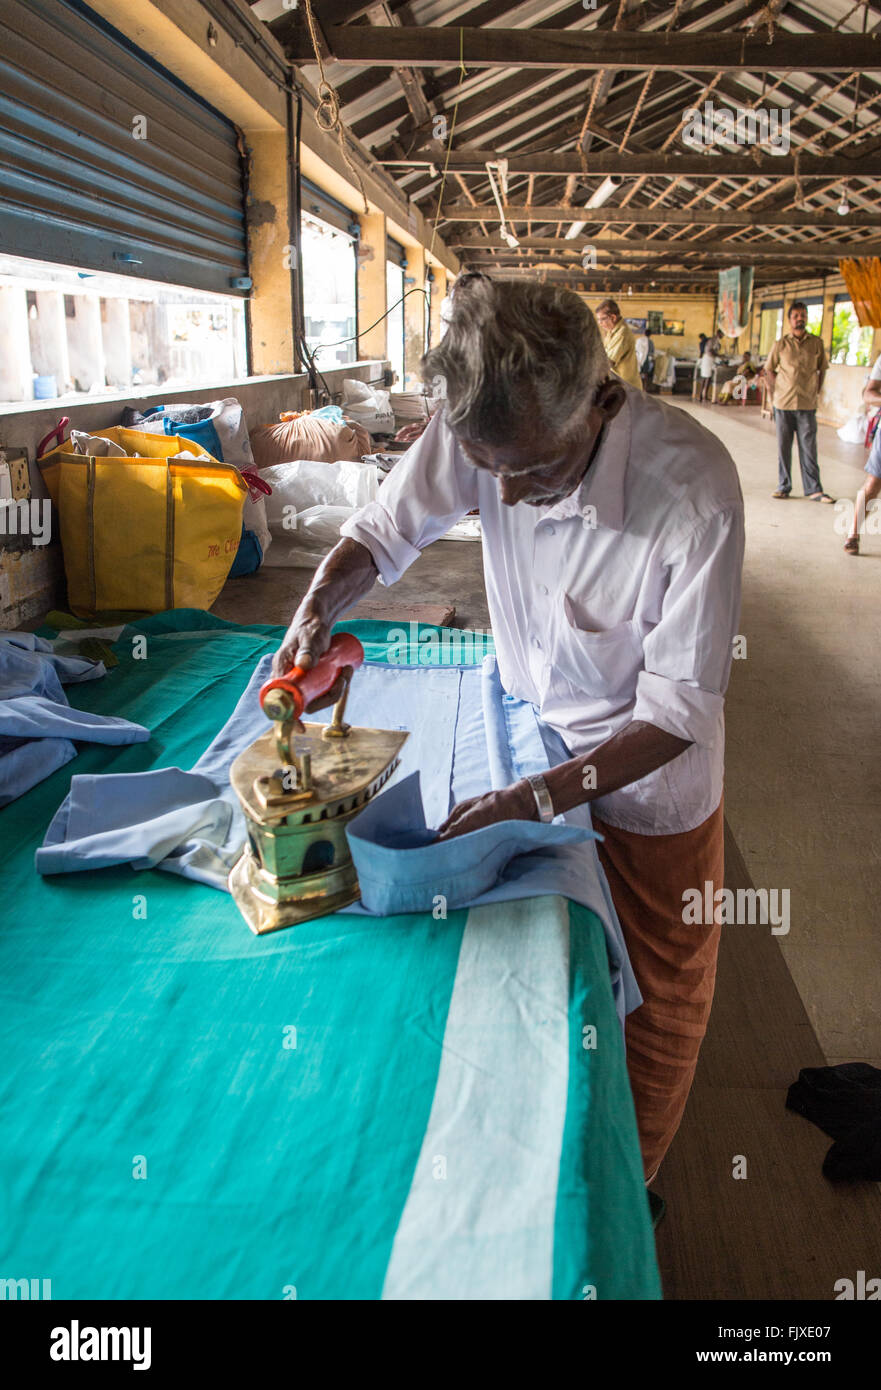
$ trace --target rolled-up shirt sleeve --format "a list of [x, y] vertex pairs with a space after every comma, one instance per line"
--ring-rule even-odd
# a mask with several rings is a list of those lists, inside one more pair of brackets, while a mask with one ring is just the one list
[[423, 434], [395, 466], [380, 489], [378, 498], [361, 509], [340, 527], [340, 534], [364, 545], [370, 551], [383, 585], [393, 584], [418, 557], [423, 548], [443, 535], [456, 522], [478, 505], [477, 469], [468, 462], [447, 423], [440, 408]]
[[646, 721], [696, 745], [710, 745], [716, 736], [730, 670], [740, 608], [740, 583], [744, 544], [743, 511], [739, 505], [720, 512], [688, 534], [663, 560], [668, 579], [662, 602], [660, 619], [643, 639], [644, 667], [638, 677], [633, 719]]

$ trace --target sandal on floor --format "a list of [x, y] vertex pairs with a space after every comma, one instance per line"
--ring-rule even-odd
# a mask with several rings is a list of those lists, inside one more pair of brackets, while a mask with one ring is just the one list
[[772, 493], [772, 498], [779, 499], [785, 499], [789, 498], [790, 494], [789, 492], [780, 490], [778, 490]]
[[860, 541], [859, 536], [851, 536], [846, 541], [844, 545], [845, 552], [855, 555], [859, 555], [859, 551]]
[[807, 500], [810, 500], [814, 502], [822, 502], [832, 504], [834, 503], [834, 499], [824, 492], [819, 492], [807, 496]]

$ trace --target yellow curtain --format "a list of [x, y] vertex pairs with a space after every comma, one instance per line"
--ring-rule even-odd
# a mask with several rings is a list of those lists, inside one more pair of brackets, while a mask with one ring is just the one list
[[846, 259], [839, 261], [839, 269], [844, 279], [860, 325], [866, 327], [881, 328], [881, 258]]

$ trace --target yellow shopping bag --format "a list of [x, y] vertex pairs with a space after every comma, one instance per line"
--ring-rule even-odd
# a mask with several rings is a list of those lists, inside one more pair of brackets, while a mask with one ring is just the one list
[[179, 457], [184, 450], [192, 454], [197, 446], [182, 438], [115, 427], [101, 433], [125, 450], [125, 457], [99, 457], [74, 453], [69, 441], [38, 460], [58, 520], [71, 611], [82, 618], [109, 611], [156, 612], [176, 607], [209, 608], [220, 591], [234, 560], [241, 536], [243, 507], [249, 489], [236, 468], [211, 458]]

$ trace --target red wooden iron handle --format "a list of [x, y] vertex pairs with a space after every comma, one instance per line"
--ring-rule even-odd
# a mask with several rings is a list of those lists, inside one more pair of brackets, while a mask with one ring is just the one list
[[338, 633], [332, 639], [328, 649], [313, 668], [306, 670], [295, 666], [283, 676], [271, 679], [262, 686], [260, 693], [260, 704], [267, 716], [272, 719], [287, 718], [299, 719], [305, 709], [311, 702], [332, 689], [346, 667], [357, 669], [364, 661], [364, 649], [359, 640], [351, 633]]

